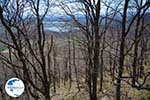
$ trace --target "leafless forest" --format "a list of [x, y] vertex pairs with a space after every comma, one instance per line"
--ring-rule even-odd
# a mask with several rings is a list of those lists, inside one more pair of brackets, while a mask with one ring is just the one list
[[[0, 100], [150, 100], [150, 0], [0, 0]], [[8, 96], [4, 88], [6, 81], [13, 77], [21, 78], [25, 85], [25, 91], [19, 98], [13, 98]]]

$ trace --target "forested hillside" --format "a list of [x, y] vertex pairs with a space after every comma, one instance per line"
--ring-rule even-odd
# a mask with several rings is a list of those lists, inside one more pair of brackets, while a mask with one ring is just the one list
[[[150, 100], [150, 11], [150, 0], [0, 0], [0, 100]], [[22, 80], [25, 85], [25, 90], [23, 94], [16, 98], [10, 97], [5, 90], [5, 84], [7, 80], [14, 77], [16, 77]]]

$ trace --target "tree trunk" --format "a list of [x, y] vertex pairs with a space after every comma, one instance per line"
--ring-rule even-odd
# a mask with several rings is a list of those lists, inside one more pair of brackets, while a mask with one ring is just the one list
[[122, 25], [122, 30], [121, 41], [120, 48], [120, 52], [119, 56], [120, 54], [119, 61], [119, 68], [118, 69], [119, 71], [117, 79], [116, 88], [115, 100], [120, 100], [121, 94], [121, 80], [123, 72], [124, 61], [125, 57], [124, 53], [125, 39], [127, 34], [126, 31], [126, 20], [127, 14], [128, 4], [130, 0], [126, 0], [124, 6], [123, 12]]

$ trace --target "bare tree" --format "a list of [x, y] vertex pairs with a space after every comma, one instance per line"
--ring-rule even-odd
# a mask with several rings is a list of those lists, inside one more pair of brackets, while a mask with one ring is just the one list
[[[75, 23], [78, 28], [79, 26], [80, 31], [83, 33], [84, 37], [83, 45], [81, 45], [84, 51], [83, 56], [84, 56], [87, 67], [86, 70], [86, 81], [88, 85], [88, 89], [90, 97], [91, 100], [97, 100], [97, 91], [98, 75], [100, 70], [100, 78], [101, 76], [100, 85], [101, 85], [100, 90], [102, 90], [103, 74], [103, 65], [104, 67], [103, 59], [103, 55], [105, 47], [105, 36], [107, 30], [113, 19], [116, 14], [117, 10], [115, 9], [110, 9], [112, 8], [108, 5], [112, 3], [110, 1], [108, 4], [104, 2], [106, 1], [99, 0], [95, 1], [95, 0], [90, 1], [86, 0], [76, 0], [78, 1], [74, 1], [80, 6], [77, 11], [79, 11], [84, 14], [83, 15], [85, 18], [85, 23], [83, 23], [78, 20], [77, 19], [75, 14], [73, 13], [76, 12], [72, 10], [67, 4], [63, 3], [62, 2], [61, 6], [67, 15], [70, 16]], [[102, 2], [105, 3], [105, 4], [107, 8], [106, 15], [102, 16], [101, 11], [101, 6]], [[104, 28], [99, 26], [103, 25], [102, 24], [104, 20], [105, 23]], [[114, 12], [113, 14], [109, 14], [110, 11]], [[103, 41], [104, 39], [104, 42], [101, 41]], [[101, 56], [100, 54], [101, 52]]]
[[[123, 78], [122, 74], [123, 76], [123, 72], [124, 68], [123, 69], [125, 58], [125, 54], [126, 56], [125, 50], [125, 46], [126, 38], [128, 34], [136, 19], [137, 19], [137, 26], [135, 30], [135, 34], [137, 37], [138, 31], [138, 27], [140, 20], [138, 17], [139, 16], [140, 18], [139, 14], [141, 14], [141, 10], [146, 9], [150, 8], [149, 7], [149, 3], [147, 1], [145, 4], [141, 5], [137, 12], [135, 14], [130, 21], [130, 22], [127, 26], [128, 14], [129, 5], [131, 1], [129, 0], [125, 0], [124, 6], [123, 7], [122, 22], [122, 28], [120, 44], [120, 48], [119, 52], [120, 50], [119, 59], [119, 65], [118, 70], [119, 70], [117, 78], [116, 89], [116, 98], [114, 99], [119, 100], [120, 100], [121, 94], [120, 95], [121, 91], [120, 93], [121, 83], [121, 79]], [[136, 66], [135, 64], [137, 60], [137, 49], [138, 49], [136, 45], [137, 45], [137, 43], [136, 41], [135, 48], [134, 56], [133, 71], [133, 84], [135, 84], [136, 70]]]
[[[11, 58], [6, 55], [1, 55], [2, 61], [8, 66], [12, 66], [12, 68], [15, 67], [18, 71], [16, 72], [19, 78], [23, 79], [24, 83], [25, 83], [26, 89], [31, 96], [35, 99], [41, 98], [45, 97], [45, 100], [50, 100], [51, 98], [50, 91], [51, 77], [50, 60], [51, 52], [53, 45], [53, 38], [50, 38], [50, 41], [48, 40], [49, 38], [46, 38], [46, 34], [44, 29], [43, 22], [44, 19], [49, 10], [50, 5], [50, 1], [48, 0], [45, 1], [41, 0], [29, 0], [31, 1], [25, 0], [17, 0], [13, 1], [5, 0], [7, 1], [3, 1], [0, 7], [0, 18], [1, 22], [5, 29], [6, 29], [9, 41], [7, 41], [3, 39], [0, 40], [1, 42], [2, 43], [13, 49], [13, 52], [11, 49], [10, 53], [9, 51]], [[12, 59], [10, 58], [18, 60], [18, 64], [16, 64], [16, 62], [10, 60]], [[32, 93], [37, 90], [37, 94]], [[42, 9], [41, 4], [45, 7]], [[41, 93], [43, 97], [40, 96]]]

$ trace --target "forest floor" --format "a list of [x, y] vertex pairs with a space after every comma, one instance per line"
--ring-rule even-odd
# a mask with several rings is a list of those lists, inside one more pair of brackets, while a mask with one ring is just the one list
[[[67, 83], [65, 87], [64, 84], [61, 85], [59, 89], [58, 88], [55, 94], [52, 98], [52, 100], [89, 100], [89, 97], [87, 88], [84, 87], [87, 87], [84, 81], [80, 82], [80, 91], [78, 91], [77, 85], [75, 81], [71, 83], [73, 84], [72, 85], [70, 89], [71, 90], [67, 90], [69, 89], [69, 87]], [[143, 90], [138, 90], [133, 88], [129, 85], [126, 82], [122, 81], [122, 89], [121, 87], [122, 95], [121, 100], [149, 100], [148, 97], [150, 93], [149, 91]], [[102, 92], [100, 91], [99, 90], [97, 94], [98, 96], [98, 100], [114, 100], [115, 91], [115, 87], [114, 83], [110, 82], [112, 81], [110, 77], [107, 76], [109, 75], [105, 75], [103, 84], [103, 88]]]

